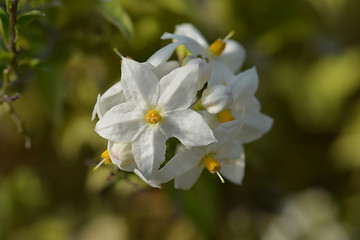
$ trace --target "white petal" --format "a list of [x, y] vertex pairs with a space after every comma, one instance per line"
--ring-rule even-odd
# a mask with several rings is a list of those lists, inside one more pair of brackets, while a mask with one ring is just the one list
[[149, 124], [145, 129], [132, 144], [132, 149], [135, 161], [140, 171], [146, 179], [151, 179], [153, 172], [159, 169], [161, 163], [165, 160], [166, 142], [166, 138], [163, 134], [159, 129], [160, 128], [156, 125]]
[[142, 180], [152, 187], [155, 188], [159, 188], [159, 189], [161, 188], [160, 184], [156, 182], [157, 181], [150, 179], [152, 180], [149, 180], [145, 179], [145, 178], [141, 172], [137, 169], [134, 169], [134, 173]]
[[118, 94], [119, 92], [123, 92], [122, 91], [121, 81], [119, 81], [113, 85], [107, 90], [106, 90], [102, 96], [102, 98], [106, 98], [111, 97]]
[[121, 82], [126, 100], [128, 101], [132, 101], [143, 106], [142, 104], [146, 103], [147, 106], [155, 106], [159, 96], [159, 88], [158, 79], [155, 75], [150, 69], [143, 65], [137, 62], [127, 58], [122, 58], [122, 68], [121, 66], [122, 74], [122, 78]]
[[210, 129], [205, 121], [202, 116], [198, 113], [190, 109], [187, 109], [183, 111], [178, 111], [169, 113], [165, 118], [161, 125], [161, 130], [169, 137], [175, 137], [179, 139], [185, 146], [190, 147], [207, 145], [213, 142], [216, 142], [216, 140], [211, 129]]
[[202, 106], [210, 113], [215, 114], [220, 112], [224, 110], [228, 105], [232, 103], [233, 100], [232, 91], [230, 88], [221, 84], [219, 84], [208, 88], [204, 90], [202, 95], [201, 102]]
[[221, 124], [214, 130], [214, 134], [218, 142], [226, 142], [230, 141], [236, 137], [242, 129], [243, 125], [244, 125], [243, 120], [244, 119], [239, 119], [241, 120], [237, 120], [226, 122]]
[[179, 35], [183, 35], [193, 39], [198, 43], [204, 48], [206, 49], [210, 47], [209, 46], [205, 38], [200, 32], [200, 31], [191, 24], [187, 23], [183, 23], [185, 24], [176, 25], [175, 30], [175, 34]]
[[197, 111], [204, 119], [210, 128], [210, 129], [214, 130], [217, 127], [222, 123], [219, 119], [215, 114], [211, 114], [209, 113], [205, 110], [200, 110], [202, 111]]
[[102, 95], [98, 101], [97, 112], [99, 119], [111, 108], [126, 101], [123, 92], [121, 84], [121, 82], [119, 81], [111, 87]]
[[197, 90], [201, 90], [208, 81], [209, 80], [212, 73], [212, 69], [211, 69], [209, 64], [200, 64], [199, 67], [199, 74], [198, 81]]
[[171, 72], [160, 80], [160, 96], [157, 105], [163, 108], [163, 112], [179, 110], [183, 110], [189, 107], [193, 103], [196, 96], [199, 77], [200, 72], [205, 68], [207, 64], [203, 59], [199, 59], [192, 60], [184, 66], [176, 69]]
[[[120, 157], [113, 152], [114, 144], [115, 146], [120, 144], [112, 141], [109, 141], [108, 144], [108, 150], [111, 161], [122, 170], [130, 172], [134, 171], [135, 167], [136, 169], [136, 164], [133, 158], [133, 156], [129, 158], [128, 156], [124, 159], [124, 158], [120, 156]], [[131, 146], [130, 142], [129, 144], [128, 142], [127, 144]], [[130, 154], [127, 154], [125, 155], [129, 155]], [[131, 154], [132, 156], [132, 151]], [[131, 152], [131, 149], [130, 150]]]
[[240, 132], [238, 136], [239, 141], [243, 143], [247, 143], [255, 140], [259, 138], [271, 129], [273, 123], [273, 119], [262, 113], [255, 111], [247, 111], [246, 113], [244, 126], [243, 127]]
[[[245, 162], [245, 156], [241, 144], [237, 143], [238, 144], [233, 144], [225, 151], [229, 152], [233, 152], [236, 153], [237, 151], [237, 156], [232, 157], [225, 160], [221, 161], [221, 159], [217, 159], [220, 161], [221, 167], [220, 173], [227, 179], [236, 184], [240, 185], [244, 176]], [[233, 151], [230, 148], [236, 149]], [[235, 154], [230, 154], [233, 155]]]
[[176, 178], [175, 177], [175, 182], [174, 184], [176, 189], [182, 189], [187, 190], [191, 188], [198, 179], [204, 168], [204, 165], [202, 164], [194, 168], [188, 172]]
[[254, 95], [250, 95], [246, 93], [244, 93], [236, 98], [233, 102], [230, 107], [232, 111], [234, 117], [237, 119], [238, 113], [240, 113], [240, 116], [243, 111], [246, 111], [244, 112], [253, 111], [260, 111], [261, 105], [259, 101]]
[[253, 67], [236, 75], [229, 83], [228, 86], [233, 89], [233, 96], [235, 101], [240, 96], [244, 94], [250, 95], [254, 95], [258, 87], [259, 80], [258, 77], [255, 66]]
[[188, 148], [182, 146], [177, 149], [176, 154], [166, 165], [157, 172], [155, 178], [162, 182], [162, 183], [167, 182], [187, 172], [196, 167], [201, 159], [206, 153], [206, 152], [204, 147]]
[[168, 61], [160, 64], [152, 70], [156, 76], [160, 79], [166, 75], [168, 74], [175, 69], [179, 67], [179, 65], [178, 61]]
[[214, 130], [214, 134], [217, 140], [217, 142], [215, 142], [207, 146], [207, 152], [217, 153], [217, 155], [219, 151], [237, 138], [243, 126], [243, 120], [241, 119], [242, 120], [237, 120], [231, 121], [224, 123], [219, 124], [217, 128]]
[[102, 116], [102, 114], [100, 118], [100, 116], [98, 112], [99, 112], [98, 107], [99, 109], [99, 104], [101, 96], [102, 95], [98, 94], [96, 103], [95, 104], [92, 114], [91, 120], [93, 121], [96, 117], [97, 114], [99, 116], [99, 120]]
[[203, 46], [193, 39], [186, 36], [174, 34], [166, 33], [165, 32], [161, 38], [162, 39], [173, 39], [182, 42], [183, 45], [189, 50], [191, 54], [197, 57], [200, 56], [204, 57], [208, 57], [208, 56], [205, 50], [203, 47], [201, 47]]
[[244, 153], [244, 149], [240, 142], [237, 140], [235, 139], [233, 139], [229, 141], [220, 148], [217, 149], [215, 157], [219, 162], [222, 165], [223, 162], [225, 162], [230, 159], [243, 158], [245, 157]]
[[212, 72], [210, 78], [208, 82], [208, 87], [211, 87], [215, 85], [222, 84], [227, 85], [230, 79], [232, 79], [235, 75], [231, 72], [229, 68], [227, 67], [222, 63], [218, 61], [211, 61], [209, 64], [212, 70]]
[[138, 111], [134, 111], [134, 105], [127, 102], [116, 106], [112, 108], [98, 121], [96, 125], [95, 130], [99, 135], [106, 139], [117, 142], [132, 142], [135, 137], [143, 130], [146, 125], [145, 117], [143, 113]]
[[151, 64], [155, 67], [159, 66], [162, 63], [167, 61], [173, 53], [177, 47], [181, 45], [182, 43], [182, 41], [179, 41], [168, 44], [167, 46], [166, 46], [160, 49], [151, 56], [146, 62], [150, 63]]
[[244, 62], [246, 56], [246, 52], [242, 45], [236, 41], [232, 40], [228, 40], [227, 42], [226, 40], [226, 45], [224, 50], [220, 56], [216, 59], [222, 62], [233, 72], [237, 72], [242, 66]]

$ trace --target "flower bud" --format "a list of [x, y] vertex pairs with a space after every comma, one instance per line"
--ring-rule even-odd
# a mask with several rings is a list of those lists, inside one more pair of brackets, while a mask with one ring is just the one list
[[123, 167], [133, 162], [134, 161], [134, 157], [132, 151], [131, 143], [113, 143], [109, 145], [109, 152], [111, 159], [112, 160], [114, 164], [118, 165], [119, 167]]
[[228, 105], [232, 103], [233, 100], [232, 91], [230, 88], [224, 85], [219, 84], [211, 87], [204, 90], [201, 101], [203, 107], [210, 113], [215, 114], [220, 112], [224, 110]]

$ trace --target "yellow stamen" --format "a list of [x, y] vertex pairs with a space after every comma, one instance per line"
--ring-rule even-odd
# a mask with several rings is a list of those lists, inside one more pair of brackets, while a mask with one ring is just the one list
[[96, 168], [99, 168], [103, 163], [108, 164], [110, 164], [112, 162], [109, 154], [108, 150], [105, 150], [101, 155], [101, 156], [103, 160], [92, 170], [94, 171], [98, 169]]
[[233, 116], [229, 110], [225, 110], [223, 111], [219, 113], [218, 112], [218, 116], [221, 122], [223, 122], [223, 123], [235, 120], [234, 116]]
[[224, 50], [226, 45], [226, 41], [230, 39], [235, 33], [235, 31], [233, 30], [223, 39], [218, 38], [218, 39], [211, 44], [209, 48], [212, 53], [216, 56], [220, 56]]
[[217, 170], [216, 173], [217, 174], [219, 178], [222, 183], [225, 183], [225, 181], [221, 175]]
[[104, 160], [105, 164], [107, 164], [111, 163], [110, 155], [109, 154], [108, 150], [105, 150], [101, 155], [101, 156]]
[[223, 184], [225, 182], [219, 171], [221, 170], [221, 166], [219, 162], [212, 156], [210, 155], [208, 155], [203, 158], [205, 167], [207, 168], [210, 173], [214, 174], [216, 173], [220, 179]]
[[119, 52], [117, 48], [113, 48], [113, 50], [120, 58], [124, 56]]
[[148, 123], [153, 124], [154, 124], [158, 123], [161, 119], [161, 117], [159, 113], [155, 110], [153, 110], [149, 111], [146, 115], [145, 119], [146, 119]]
[[205, 166], [209, 171], [210, 173], [215, 174], [216, 172], [221, 170], [221, 166], [217, 160], [212, 156], [210, 155], [208, 155], [204, 157], [204, 162]]
[[235, 31], [233, 30], [222, 40], [225, 42], [231, 38], [235, 33]]
[[209, 48], [212, 53], [216, 56], [220, 56], [223, 51], [225, 48], [226, 43], [221, 39], [219, 38], [211, 44]]

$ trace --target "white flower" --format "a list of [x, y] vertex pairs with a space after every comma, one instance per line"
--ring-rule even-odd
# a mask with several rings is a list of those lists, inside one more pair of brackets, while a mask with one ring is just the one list
[[204, 90], [202, 95], [201, 102], [202, 106], [210, 113], [215, 114], [220, 112], [224, 110], [228, 105], [232, 103], [233, 100], [232, 91], [230, 88], [224, 85], [219, 84], [208, 88]]
[[[188, 23], [184, 23], [176, 26], [174, 34], [166, 33], [162, 36], [162, 39], [173, 39], [179, 41], [180, 44], [184, 44], [187, 49], [189, 50], [192, 55], [206, 59], [211, 62], [217, 63], [221, 63], [225, 65], [233, 72], [237, 72], [241, 67], [244, 61], [246, 54], [244, 49], [241, 44], [236, 41], [228, 39], [232, 36], [233, 32], [232, 32], [227, 36], [223, 39], [218, 39], [210, 45], [208, 43], [202, 34], [193, 25]], [[214, 63], [214, 67], [218, 66]], [[170, 50], [171, 46], [167, 49]]]
[[[141, 63], [143, 65], [148, 68], [160, 79], [169, 73], [176, 68], [179, 67], [179, 63], [176, 61], [167, 61], [172, 53], [168, 51], [172, 49], [174, 50], [178, 45], [178, 43], [173, 43], [159, 50], [155, 53], [145, 62]], [[99, 119], [111, 108], [114, 106], [125, 102], [125, 98], [120, 80], [112, 86], [102, 95], [98, 94], [96, 105], [95, 103], [94, 109], [92, 113], [92, 119], [93, 121], [98, 114]]]
[[158, 169], [161, 163], [165, 160], [166, 140], [171, 137], [176, 137], [186, 146], [197, 146], [206, 145], [216, 141], [211, 130], [206, 123], [202, 116], [189, 108], [196, 98], [198, 79], [201, 71], [209, 71], [208, 67], [205, 61], [200, 59], [195, 59], [184, 66], [176, 69], [163, 77], [159, 81], [155, 74], [148, 68], [137, 62], [129, 59], [123, 58], [122, 69], [122, 78], [121, 83], [126, 102], [113, 107], [98, 121], [95, 129], [99, 135], [111, 141], [120, 142], [131, 143], [135, 161], [140, 171], [146, 179], [150, 179], [154, 171]]
[[194, 184], [199, 177], [203, 169], [206, 168], [212, 173], [217, 174], [224, 183], [222, 176], [234, 183], [240, 185], [244, 176], [245, 158], [242, 145], [237, 141], [233, 139], [241, 129], [242, 123], [240, 119], [222, 124], [214, 131], [215, 138], [219, 141], [206, 146], [189, 148], [181, 148], [171, 160], [162, 168], [158, 171], [155, 177], [159, 182], [166, 182], [175, 178], [175, 188], [188, 189]]
[[210, 116], [206, 116], [206, 113], [202, 113], [203, 117], [205, 118], [212, 129], [216, 128], [219, 124], [230, 121], [239, 119], [244, 115], [244, 125], [238, 136], [238, 140], [242, 143], [247, 143], [258, 139], [272, 127], [273, 119], [260, 112], [261, 105], [254, 95], [258, 87], [258, 76], [255, 68], [252, 68], [235, 75], [229, 71], [224, 71], [225, 74], [223, 79], [216, 80], [213, 78], [209, 80], [208, 84], [209, 88], [220, 85], [226, 86], [231, 89], [233, 100], [231, 104], [228, 104], [226, 108], [214, 115]]

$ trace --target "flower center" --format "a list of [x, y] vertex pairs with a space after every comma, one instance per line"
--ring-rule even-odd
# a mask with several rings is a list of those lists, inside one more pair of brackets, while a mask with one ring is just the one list
[[225, 110], [223, 111], [219, 113], [218, 112], [218, 116], [221, 122], [223, 122], [223, 123], [235, 120], [234, 116], [233, 116], [229, 110]]
[[101, 156], [103, 160], [93, 169], [94, 171], [104, 163], [106, 164], [110, 164], [112, 162], [109, 154], [108, 150], [105, 150], [101, 155]]
[[210, 45], [209, 50], [216, 56], [220, 56], [225, 48], [226, 44], [226, 41], [232, 37], [234, 35], [235, 31], [231, 31], [224, 39], [221, 39], [219, 38]]
[[221, 166], [219, 162], [211, 155], [207, 155], [203, 158], [205, 167], [207, 168], [210, 173], [214, 174], [216, 173], [220, 179], [223, 184], [225, 182], [221, 175], [220, 175], [219, 171], [221, 170]]
[[155, 110], [152, 110], [147, 113], [145, 118], [147, 122], [151, 124], [155, 124], [159, 122], [161, 119], [161, 117], [159, 113]]

